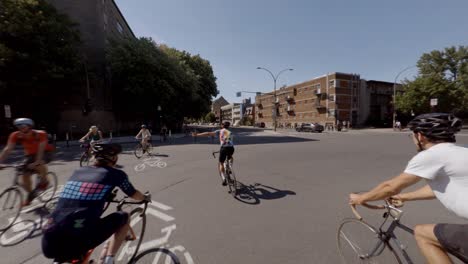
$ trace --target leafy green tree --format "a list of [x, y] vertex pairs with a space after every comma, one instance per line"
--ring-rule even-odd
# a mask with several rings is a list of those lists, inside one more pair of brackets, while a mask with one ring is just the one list
[[13, 109], [13, 115], [27, 115], [42, 121], [54, 124], [58, 115], [57, 107], [64, 96], [70, 94], [69, 87], [75, 82], [79, 82], [78, 72], [81, 64], [78, 50], [81, 44], [79, 32], [74, 23], [65, 15], [58, 13], [56, 9], [44, 0], [0, 0], [0, 100], [14, 105], [21, 105], [21, 109]]
[[204, 116], [206, 117], [204, 118], [205, 122], [210, 123], [214, 123], [216, 121], [216, 117], [214, 113], [212, 112], [210, 112]]
[[[422, 55], [417, 64], [419, 71], [419, 75], [412, 81], [405, 80], [403, 84], [403, 93], [398, 95], [396, 101], [398, 110], [405, 113], [409, 113], [413, 112], [418, 113], [430, 112], [432, 110], [437, 111], [459, 113], [468, 111], [468, 47], [464, 46], [446, 48], [442, 51], [435, 50], [431, 52]], [[438, 104], [435, 109], [431, 109], [429, 100], [433, 98], [438, 98]]]

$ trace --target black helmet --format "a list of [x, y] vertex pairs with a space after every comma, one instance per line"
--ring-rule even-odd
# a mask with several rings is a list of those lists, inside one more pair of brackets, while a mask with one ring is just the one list
[[423, 114], [418, 116], [408, 123], [409, 129], [416, 133], [420, 133], [425, 136], [432, 139], [443, 140], [455, 142], [455, 133], [459, 132], [462, 125], [462, 121], [458, 118], [451, 114], [445, 113], [431, 113], [427, 114]]
[[224, 128], [229, 128], [230, 126], [230, 122], [226, 121], [222, 123]]
[[120, 144], [112, 143], [104, 143], [100, 144], [95, 144], [92, 149], [92, 152], [97, 160], [111, 160], [111, 158], [117, 155], [122, 152], [122, 147]]

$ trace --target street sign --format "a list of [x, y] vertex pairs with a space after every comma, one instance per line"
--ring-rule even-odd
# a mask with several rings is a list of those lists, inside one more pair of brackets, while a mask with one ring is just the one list
[[241, 92], [236, 92], [236, 97], [241, 97]]
[[10, 105], [4, 105], [5, 117], [6, 118], [11, 118], [11, 110]]
[[438, 104], [438, 99], [437, 98], [433, 98], [431, 99], [430, 100], [430, 106], [437, 106]]

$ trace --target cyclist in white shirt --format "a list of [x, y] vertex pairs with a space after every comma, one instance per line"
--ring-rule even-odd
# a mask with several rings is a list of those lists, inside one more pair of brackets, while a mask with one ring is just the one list
[[141, 125], [141, 129], [137, 135], [136, 135], [135, 139], [141, 139], [141, 143], [144, 150], [146, 150], [148, 143], [148, 142], [151, 138], [151, 132], [147, 128], [145, 124]]
[[222, 185], [224, 186], [227, 184], [225, 174], [224, 162], [228, 159], [233, 160], [234, 148], [234, 144], [231, 131], [228, 130], [230, 126], [230, 122], [222, 122], [221, 129], [211, 132], [206, 132], [198, 134], [194, 133], [191, 135], [195, 137], [200, 136], [212, 136], [210, 137], [218, 136], [220, 141], [219, 164], [218, 168], [222, 179]]
[[[437, 199], [450, 211], [463, 218], [468, 219], [468, 148], [455, 145], [455, 134], [461, 129], [462, 121], [451, 114], [439, 113], [431, 113], [418, 116], [407, 125], [412, 131], [412, 138], [419, 152], [409, 162], [403, 173], [396, 177], [380, 184], [369, 192], [358, 194], [350, 193], [349, 200], [350, 204], [359, 205], [367, 202], [385, 199], [401, 202], [405, 201]], [[415, 226], [414, 235], [421, 252], [429, 263], [443, 264], [452, 262], [447, 253], [451, 254], [468, 264], [468, 224], [440, 224], [420, 224]], [[413, 192], [399, 193], [404, 189], [416, 183], [423, 178], [427, 184], [423, 187]]]

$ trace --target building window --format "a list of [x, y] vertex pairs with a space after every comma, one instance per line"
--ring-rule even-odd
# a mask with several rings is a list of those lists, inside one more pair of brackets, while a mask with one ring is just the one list
[[329, 86], [332, 87], [336, 86], [335, 85], [335, 80], [330, 80], [329, 82]]
[[336, 99], [336, 95], [334, 94], [330, 94], [329, 97], [329, 101], [335, 101]]
[[335, 116], [335, 111], [336, 113], [335, 109], [329, 109], [328, 112], [329, 116], [333, 116], [331, 117]]
[[123, 32], [123, 28], [121, 24], [117, 21], [116, 23], [117, 29], [122, 35]]

